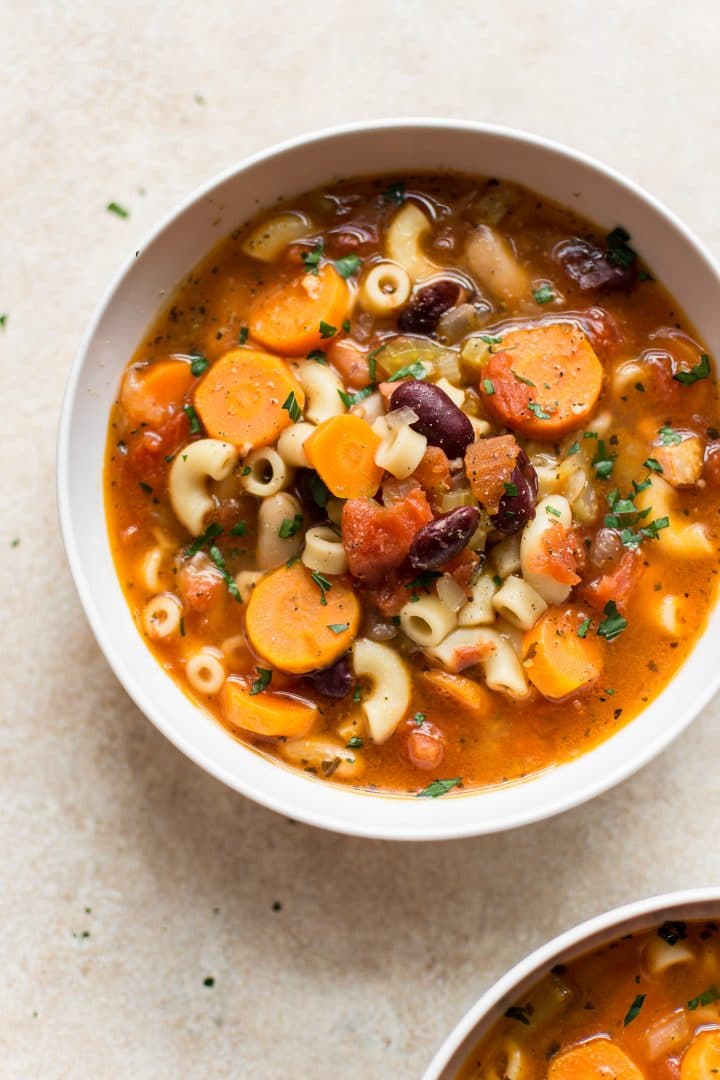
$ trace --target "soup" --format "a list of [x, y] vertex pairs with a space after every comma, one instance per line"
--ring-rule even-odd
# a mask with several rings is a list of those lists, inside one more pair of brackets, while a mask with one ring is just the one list
[[720, 1075], [720, 944], [717, 923], [668, 922], [656, 929], [630, 935], [556, 968], [496, 1023], [461, 1070], [457, 1080], [711, 1080]]
[[639, 712], [673, 676], [702, 630], [714, 597], [718, 541], [720, 458], [715, 380], [705, 348], [620, 225], [608, 234], [529, 190], [498, 180], [446, 175], [349, 180], [290, 200], [235, 231], [184, 279], [127, 364], [110, 419], [105, 472], [108, 530], [119, 577], [139, 631], [169, 675], [203, 710], [257, 750], [327, 781], [431, 797], [515, 780], [573, 758], [605, 739]]

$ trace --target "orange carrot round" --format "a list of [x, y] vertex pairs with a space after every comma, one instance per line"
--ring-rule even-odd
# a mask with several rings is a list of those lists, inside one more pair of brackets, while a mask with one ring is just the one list
[[320, 713], [316, 706], [288, 695], [267, 690], [257, 693], [252, 693], [254, 680], [247, 677], [231, 676], [225, 682], [222, 693], [222, 707], [225, 721], [232, 726], [262, 737], [300, 737], [307, 734], [313, 727]]
[[603, 371], [599, 360], [583, 331], [577, 326], [567, 323], [555, 323], [511, 331], [502, 335], [502, 341], [483, 367], [480, 388], [487, 408], [502, 424], [529, 437], [541, 440], [553, 440], [585, 424], [595, 407], [602, 387]]
[[349, 288], [332, 264], [328, 263], [320, 268], [318, 274], [306, 273], [290, 281], [273, 287], [261, 294], [253, 306], [248, 321], [252, 335], [268, 348], [286, 355], [301, 355], [320, 347], [340, 330], [349, 310]]
[[273, 667], [292, 674], [302, 674], [329, 666], [348, 650], [357, 633], [360, 619], [360, 604], [353, 590], [346, 580], [310, 572], [301, 562], [289, 567], [285, 565], [263, 576], [253, 590], [246, 611], [246, 631], [251, 647]]
[[615, 1043], [605, 1038], [595, 1038], [566, 1050], [553, 1059], [547, 1073], [548, 1080], [606, 1080], [611, 1077], [615, 1080], [643, 1080], [644, 1075], [626, 1054]]
[[190, 364], [185, 360], [169, 358], [144, 365], [136, 365], [128, 369], [123, 380], [120, 397], [121, 402], [131, 419], [138, 423], [157, 424], [174, 408], [180, 410], [183, 399], [193, 381], [193, 377]]
[[243, 455], [251, 449], [272, 444], [293, 419], [293, 401], [299, 414], [305, 402], [304, 392], [285, 363], [276, 356], [248, 349], [234, 349], [210, 367], [200, 382], [194, 394], [194, 404], [206, 431], [212, 437], [234, 443]]
[[383, 469], [375, 463], [375, 455], [381, 441], [366, 420], [349, 413], [328, 419], [321, 424], [304, 443], [304, 450], [310, 464], [315, 469], [330, 491], [337, 497], [346, 499], [375, 495], [383, 476]]
[[603, 649], [602, 644], [587, 623], [585, 613], [571, 606], [550, 608], [532, 629], [525, 634], [523, 644], [524, 665], [528, 678], [544, 697], [552, 701], [561, 701], [572, 695], [584, 692], [592, 687], [600, 675], [603, 665]]

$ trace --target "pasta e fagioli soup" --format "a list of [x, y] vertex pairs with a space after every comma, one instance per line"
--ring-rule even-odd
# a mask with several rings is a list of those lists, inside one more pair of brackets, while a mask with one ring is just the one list
[[425, 175], [351, 180], [295, 198], [236, 230], [185, 278], [128, 363], [110, 419], [106, 463], [106, 502], [110, 539], [120, 580], [139, 630], [160, 662], [193, 700], [241, 740], [323, 780], [430, 797], [511, 781], [576, 757], [633, 718], [669, 681], [701, 632], [715, 595], [720, 475], [720, 426], [712, 361], [675, 303], [632, 247], [631, 221], [606, 232], [518, 185], [486, 178]]
[[720, 928], [715, 921], [689, 922], [673, 920], [651, 929], [626, 935], [565, 964], [558, 964], [506, 1010], [475, 1047], [458, 1074], [458, 1080], [714, 1080], [720, 1073]]

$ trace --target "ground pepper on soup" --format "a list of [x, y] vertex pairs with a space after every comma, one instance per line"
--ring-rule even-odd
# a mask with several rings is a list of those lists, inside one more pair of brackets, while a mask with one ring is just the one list
[[717, 923], [671, 921], [647, 931], [624, 937], [565, 964], [556, 966], [502, 1016], [476, 1046], [457, 1076], [459, 1080], [650, 1080], [711, 1080], [720, 1074], [720, 942]]
[[349, 180], [292, 199], [235, 231], [183, 280], [126, 366], [110, 420], [105, 473], [108, 529], [118, 574], [137, 627], [166, 671], [201, 708], [257, 750], [325, 780], [431, 797], [515, 780], [579, 755], [632, 719], [669, 681], [701, 632], [715, 594], [720, 503], [720, 423], [712, 363], [681, 311], [632, 246], [632, 221], [606, 232], [527, 189], [494, 179], [445, 175]]

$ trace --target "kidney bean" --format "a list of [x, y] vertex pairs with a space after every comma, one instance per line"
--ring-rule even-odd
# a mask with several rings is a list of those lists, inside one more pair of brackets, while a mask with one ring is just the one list
[[308, 677], [318, 691], [325, 696], [336, 699], [344, 698], [353, 687], [354, 679], [347, 655], [343, 656], [330, 667], [310, 673]]
[[405, 749], [410, 762], [417, 768], [424, 770], [435, 770], [440, 764], [444, 756], [445, 740], [443, 732], [432, 722], [425, 720], [419, 725], [412, 721], [408, 722], [405, 744]]
[[460, 293], [460, 287], [457, 282], [450, 280], [440, 280], [421, 288], [401, 312], [398, 318], [398, 327], [403, 333], [432, 334], [435, 330], [440, 317], [456, 303]]
[[474, 440], [474, 430], [468, 417], [455, 405], [444, 391], [433, 384], [422, 381], [415, 380], [402, 383], [394, 390], [390, 400], [391, 410], [410, 406], [416, 413], [419, 419], [410, 426], [415, 430], [426, 436], [429, 444], [439, 446], [450, 459], [463, 456], [467, 448]]
[[455, 508], [427, 524], [417, 532], [412, 542], [408, 555], [408, 561], [413, 570], [420, 571], [436, 570], [454, 558], [467, 544], [478, 526], [480, 519], [479, 509], [471, 506]]
[[594, 535], [589, 554], [590, 563], [599, 570], [605, 570], [616, 563], [623, 551], [623, 545], [619, 535], [615, 530], [603, 527]]
[[596, 289], [617, 290], [629, 290], [636, 281], [636, 268], [633, 263], [628, 266], [618, 265], [609, 260], [607, 251], [589, 242], [575, 238], [559, 244], [552, 253], [568, 276], [583, 291]]
[[530, 520], [534, 519], [538, 490], [538, 480], [536, 472], [525, 452], [521, 447], [510, 482], [517, 489], [516, 494], [506, 493], [501, 497], [497, 514], [491, 518], [495, 528], [506, 535], [514, 535]]

